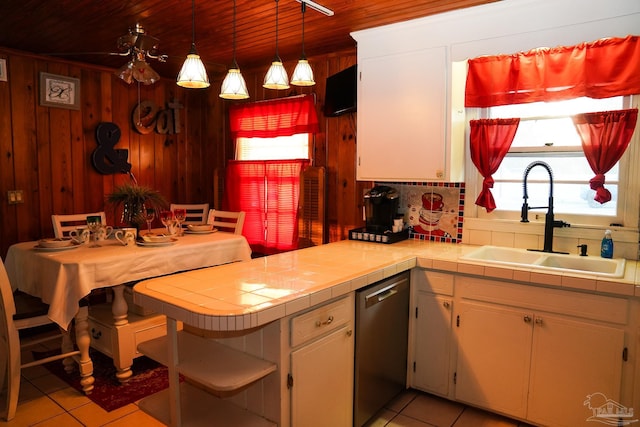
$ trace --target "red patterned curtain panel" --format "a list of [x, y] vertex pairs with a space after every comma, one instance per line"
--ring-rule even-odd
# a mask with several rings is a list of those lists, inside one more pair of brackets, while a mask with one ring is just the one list
[[511, 119], [483, 119], [470, 121], [470, 146], [471, 158], [474, 164], [483, 177], [483, 187], [475, 203], [479, 206], [486, 208], [487, 212], [493, 211], [496, 207], [494, 198], [490, 190], [493, 186], [494, 182], [492, 175], [497, 171], [504, 157], [509, 150], [512, 143], [519, 124], [520, 118], [513, 118]]
[[305, 95], [234, 105], [229, 110], [231, 135], [234, 139], [240, 137], [252, 137], [269, 138], [283, 136], [289, 136], [302, 133], [317, 133], [319, 129], [317, 113], [315, 107], [313, 95]]
[[469, 60], [466, 86], [465, 107], [485, 107], [543, 101], [555, 101], [586, 96], [599, 99], [640, 93], [640, 36], [629, 36], [625, 38], [608, 38], [578, 45], [536, 49], [510, 55], [485, 56]]
[[572, 117], [575, 126], [582, 141], [583, 150], [590, 166], [596, 176], [590, 180], [590, 188], [596, 191], [595, 200], [602, 204], [611, 200], [611, 193], [604, 187], [605, 175], [621, 158], [628, 146], [637, 123], [638, 109], [578, 114]]
[[253, 251], [265, 254], [269, 254], [296, 249], [298, 245], [298, 208], [300, 188], [300, 173], [309, 164], [308, 160], [279, 160], [275, 161], [229, 161], [226, 171], [225, 188], [225, 205], [227, 210], [246, 212], [243, 234], [247, 239]]

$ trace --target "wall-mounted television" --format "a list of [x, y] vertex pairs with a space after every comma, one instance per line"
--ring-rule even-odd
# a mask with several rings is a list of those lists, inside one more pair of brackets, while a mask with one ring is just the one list
[[350, 112], [356, 111], [357, 99], [357, 65], [354, 65], [328, 77], [326, 81], [326, 87], [324, 109], [324, 116], [333, 117]]

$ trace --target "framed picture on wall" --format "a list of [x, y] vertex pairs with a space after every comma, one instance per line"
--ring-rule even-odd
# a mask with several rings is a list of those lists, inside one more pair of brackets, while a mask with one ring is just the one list
[[0, 58], [0, 81], [8, 81], [7, 70], [7, 66], [6, 59], [2, 58]]
[[42, 72], [40, 74], [40, 105], [45, 106], [79, 110], [80, 106], [80, 79]]

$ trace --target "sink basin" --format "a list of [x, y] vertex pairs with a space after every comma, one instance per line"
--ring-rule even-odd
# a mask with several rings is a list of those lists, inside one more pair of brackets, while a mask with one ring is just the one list
[[611, 259], [592, 257], [584, 257], [568, 255], [549, 254], [537, 264], [541, 267], [546, 267], [555, 269], [579, 271], [594, 274], [607, 275], [613, 277], [621, 277], [624, 275], [625, 259]]
[[608, 259], [590, 256], [583, 257], [576, 255], [563, 254], [529, 251], [525, 249], [491, 246], [483, 246], [461, 257], [461, 260], [490, 264], [513, 266], [519, 266], [525, 268], [563, 272], [585, 273], [598, 276], [613, 277], [623, 277], [625, 269], [625, 259]]

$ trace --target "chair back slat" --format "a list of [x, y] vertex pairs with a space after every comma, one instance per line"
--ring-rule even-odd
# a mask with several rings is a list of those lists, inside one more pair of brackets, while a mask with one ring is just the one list
[[201, 204], [170, 204], [170, 210], [181, 208], [186, 210], [186, 218], [183, 223], [184, 225], [193, 224], [203, 224], [207, 222], [209, 211], [209, 203], [203, 203]]
[[232, 232], [235, 234], [242, 234], [245, 217], [245, 211], [240, 211], [236, 212], [216, 210], [212, 209], [209, 213], [207, 223], [213, 224], [214, 228], [224, 231]]
[[106, 225], [106, 217], [105, 212], [97, 212], [93, 213], [71, 214], [58, 215], [53, 213], [52, 218], [54, 233], [54, 237], [58, 238], [67, 237], [71, 231], [76, 229], [80, 226], [86, 226], [88, 216], [100, 216], [102, 225]]

